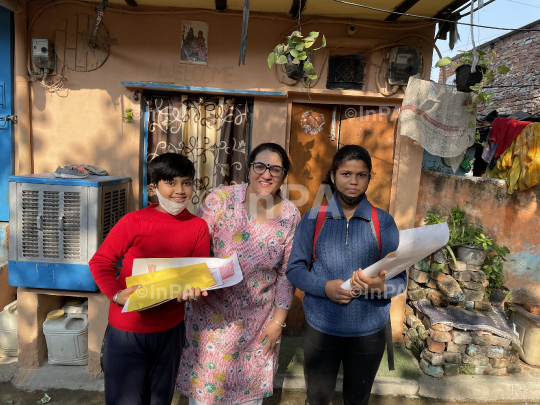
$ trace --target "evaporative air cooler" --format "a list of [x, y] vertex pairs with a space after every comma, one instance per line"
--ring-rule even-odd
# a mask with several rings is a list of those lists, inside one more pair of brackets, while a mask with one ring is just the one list
[[88, 263], [115, 223], [128, 212], [128, 198], [131, 179], [127, 177], [107, 176], [91, 176], [84, 179], [72, 179], [56, 178], [50, 173], [9, 177], [10, 218], [9, 253], [9, 284], [13, 286], [84, 291], [96, 291], [97, 287], [90, 273]]

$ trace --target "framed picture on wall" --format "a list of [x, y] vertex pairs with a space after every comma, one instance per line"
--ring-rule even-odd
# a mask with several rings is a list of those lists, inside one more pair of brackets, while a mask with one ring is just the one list
[[182, 20], [181, 52], [180, 57], [181, 62], [195, 64], [207, 65], [208, 49], [208, 39], [209, 23], [198, 21], [192, 21]]

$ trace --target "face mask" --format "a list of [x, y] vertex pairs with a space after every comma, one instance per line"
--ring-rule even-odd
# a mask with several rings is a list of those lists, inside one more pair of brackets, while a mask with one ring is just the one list
[[163, 198], [156, 187], [155, 191], [160, 205], [165, 211], [171, 215], [176, 216], [184, 210], [188, 204], [190, 200], [187, 200], [181, 203], [179, 203]]
[[336, 188], [336, 192], [339, 197], [346, 203], [350, 205], [355, 205], [360, 203], [363, 198], [365, 194], [362, 194], [356, 197], [351, 197], [346, 195], [341, 192]]

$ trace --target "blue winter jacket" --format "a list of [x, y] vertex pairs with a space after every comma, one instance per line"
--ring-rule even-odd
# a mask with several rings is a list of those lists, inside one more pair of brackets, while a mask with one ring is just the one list
[[[349, 220], [347, 220], [335, 194], [328, 204], [326, 221], [318, 236], [315, 253], [316, 258], [310, 271], [308, 270], [312, 257], [314, 231], [319, 207], [313, 208], [304, 215], [297, 228], [286, 273], [291, 284], [306, 293], [303, 301], [305, 317], [308, 323], [317, 330], [327, 334], [347, 337], [366, 336], [379, 331], [385, 326], [389, 316], [390, 299], [404, 291], [406, 287], [406, 271], [386, 281], [386, 291], [380, 297], [362, 296], [352, 299], [349, 304], [339, 305], [325, 296], [325, 286], [328, 281], [336, 279], [348, 280], [356, 270], [366, 268], [377, 261], [379, 250], [375, 232], [371, 222], [371, 205], [365, 196]], [[385, 211], [377, 209], [380, 226], [381, 240], [381, 258], [396, 250], [399, 244], [399, 233], [393, 218]]]

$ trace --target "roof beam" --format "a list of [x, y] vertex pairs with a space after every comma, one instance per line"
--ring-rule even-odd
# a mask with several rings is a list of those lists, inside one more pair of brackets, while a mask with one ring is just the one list
[[223, 12], [227, 10], [227, 0], [215, 0], [215, 5], [216, 11], [219, 11]]
[[453, 2], [449, 4], [441, 10], [435, 15], [434, 14], [434, 18], [444, 18], [462, 6], [470, 0], [454, 0]]
[[394, 10], [396, 13], [393, 13], [386, 18], [385, 21], [395, 21], [402, 16], [398, 13], [405, 13], [417, 3], [420, 1], [418, 0], [405, 0], [397, 6]]

